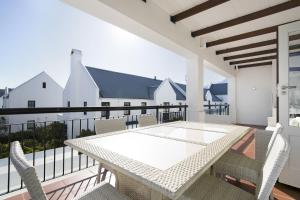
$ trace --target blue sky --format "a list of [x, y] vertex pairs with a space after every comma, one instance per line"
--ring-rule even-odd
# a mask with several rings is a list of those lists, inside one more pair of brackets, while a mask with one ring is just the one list
[[[0, 8], [0, 25], [1, 29], [0, 40], [0, 88], [9, 87], [15, 87], [44, 70], [60, 84], [64, 87], [69, 75], [70, 67], [70, 53], [72, 48], [81, 49], [83, 54], [83, 64], [85, 65], [143, 76], [152, 77], [156, 76], [160, 79], [170, 78], [176, 82], [185, 83], [185, 59], [171, 52], [121, 29], [71, 7], [58, 0], [2, 0]], [[211, 82], [213, 79], [218, 80], [223, 78], [208, 72], [206, 83]]]

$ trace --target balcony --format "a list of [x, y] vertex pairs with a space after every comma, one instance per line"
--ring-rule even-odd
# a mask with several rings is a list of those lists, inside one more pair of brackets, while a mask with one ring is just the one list
[[[166, 123], [186, 119], [187, 105], [174, 105], [172, 106], [155, 106], [101, 107], [93, 108], [89, 107], [73, 108], [48, 108], [2, 109], [0, 115], [28, 115], [32, 114], [59, 113], [69, 114], [75, 112], [79, 113], [87, 112], [86, 118], [76, 119], [70, 119], [70, 115], [66, 115], [66, 120], [15, 124], [1, 124], [1, 132], [0, 136], [1, 146], [0, 157], [1, 167], [1, 180], [5, 180], [0, 189], [1, 196], [24, 188], [24, 184], [20, 178], [15, 168], [11, 163], [9, 154], [10, 144], [13, 141], [20, 141], [27, 158], [36, 168], [38, 176], [42, 182], [47, 182], [74, 173], [94, 167], [99, 164], [93, 159], [65, 145], [64, 142], [66, 139], [70, 139], [95, 135], [95, 120], [102, 120], [118, 118], [126, 118], [126, 129], [133, 129], [139, 127], [137, 119], [139, 115], [118, 115], [126, 111], [139, 113], [154, 114], [158, 123]], [[109, 116], [97, 117], [102, 115], [104, 111], [111, 114]], [[93, 177], [83, 177], [88, 178], [91, 182]]]

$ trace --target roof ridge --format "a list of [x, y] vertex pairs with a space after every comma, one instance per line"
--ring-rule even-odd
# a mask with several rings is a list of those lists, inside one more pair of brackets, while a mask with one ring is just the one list
[[163, 80], [151, 78], [149, 77], [141, 76], [127, 73], [119, 72], [105, 69], [93, 67], [88, 66], [84, 66], [87, 68], [91, 68], [96, 70], [100, 70], [104, 71], [109, 72], [120, 74], [131, 76], [142, 78], [148, 79], [151, 80], [160, 81], [162, 82]]

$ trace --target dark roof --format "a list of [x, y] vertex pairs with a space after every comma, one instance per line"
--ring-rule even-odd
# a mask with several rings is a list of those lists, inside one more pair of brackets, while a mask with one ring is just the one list
[[0, 97], [2, 97], [5, 93], [5, 89], [0, 89]]
[[[97, 85], [100, 90], [100, 97], [107, 98], [117, 98], [140, 99], [154, 99], [154, 92], [162, 82], [162, 80], [153, 79], [139, 76], [116, 72], [95, 68], [89, 67], [87, 66], [86, 68]], [[177, 88], [172, 86], [176, 94], [177, 100], [186, 99], [180, 92]], [[177, 84], [181, 87], [184, 85]]]
[[[139, 76], [111, 71], [90, 67], [87, 66], [86, 68], [97, 85], [100, 90], [99, 96], [103, 98], [117, 98], [140, 99], [154, 99], [154, 92], [162, 82], [162, 80], [158, 80]], [[208, 89], [212, 95], [213, 101], [222, 101], [215, 95], [227, 95], [227, 83], [219, 83], [215, 84], [212, 84], [210, 88], [203, 91], [204, 95], [204, 101]], [[186, 100], [185, 95], [180, 92], [172, 83], [171, 85], [173, 89], [176, 94], [176, 100]], [[186, 84], [174, 83], [178, 86], [184, 91], [186, 92]]]
[[211, 88], [209, 89], [212, 94], [217, 95], [226, 95], [228, 94], [227, 83], [216, 83], [218, 84], [213, 84], [209, 87]]
[[[186, 100], [186, 96], [179, 91], [172, 83], [171, 85], [176, 94], [176, 100], [182, 100], [182, 101]], [[174, 83], [176, 84], [183, 90], [185, 91], [186, 90], [182, 88], [185, 88], [185, 85], [181, 84]]]
[[[0, 97], [2, 97], [5, 93], [5, 89], [0, 89]], [[8, 92], [11, 92], [13, 89], [14, 88], [8, 88]]]

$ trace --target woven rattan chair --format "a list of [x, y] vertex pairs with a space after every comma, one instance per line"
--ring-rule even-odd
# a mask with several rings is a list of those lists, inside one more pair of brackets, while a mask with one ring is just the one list
[[151, 115], [141, 115], [137, 117], [139, 118], [138, 119], [139, 127], [143, 127], [157, 124], [157, 120], [155, 116]]
[[[260, 156], [263, 157], [261, 161], [252, 159], [244, 155], [231, 151], [228, 152], [218, 160], [214, 166], [214, 170], [216, 174], [224, 176], [224, 175], [228, 175], [237, 179], [241, 179], [249, 181], [255, 184], [257, 183], [260, 171], [262, 167], [264, 161], [268, 155], [274, 143], [276, 136], [282, 132], [282, 126], [279, 124], [277, 124], [275, 129], [268, 144], [266, 151], [264, 152], [264, 156]], [[258, 134], [263, 134], [265, 133], [260, 133], [257, 130]]]
[[[118, 118], [114, 119], [100, 120], [95, 120], [95, 128], [96, 134], [102, 134], [110, 132], [117, 131], [126, 130], [126, 118]], [[108, 170], [106, 166], [105, 166], [101, 163], [99, 163], [99, 166], [97, 180], [98, 183], [105, 180]], [[101, 173], [102, 171], [102, 176], [100, 181], [100, 179]]]
[[218, 199], [227, 200], [265, 200], [269, 199], [273, 188], [288, 158], [290, 148], [286, 139], [280, 134], [276, 136], [274, 143], [262, 168], [261, 169], [256, 188], [255, 195], [254, 195], [243, 190], [224, 181], [213, 176], [205, 175], [200, 178], [197, 182], [184, 193], [179, 199], [184, 200], [220, 200]]
[[[18, 141], [16, 141], [11, 143], [11, 147], [10, 152], [11, 160], [15, 167], [25, 184], [27, 188], [28, 192], [33, 200], [46, 200], [48, 199], [43, 189], [36, 173], [35, 169], [26, 159], [20, 144]], [[120, 193], [113, 187], [107, 183], [102, 183], [97, 186], [91, 189], [75, 198], [75, 199], [80, 200], [118, 200], [130, 200], [126, 196]]]

